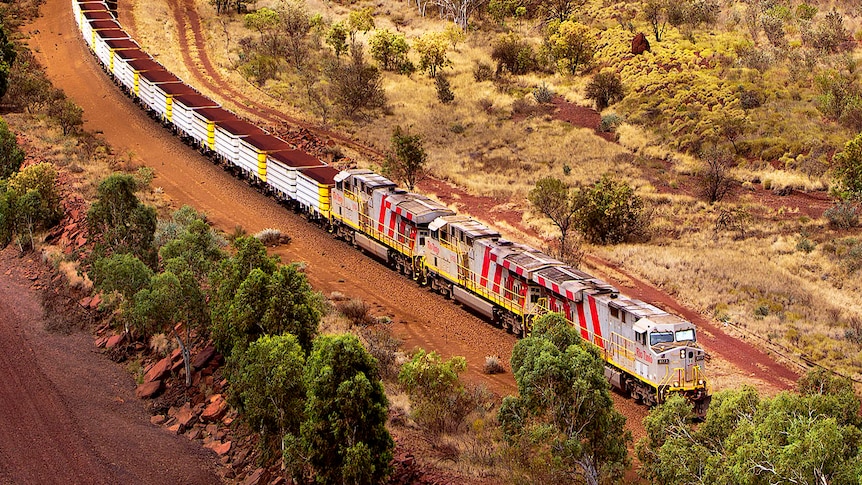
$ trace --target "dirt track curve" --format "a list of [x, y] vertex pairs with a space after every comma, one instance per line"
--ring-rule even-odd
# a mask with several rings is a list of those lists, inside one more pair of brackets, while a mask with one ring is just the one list
[[47, 332], [44, 328], [40, 291], [32, 286], [46, 284], [46, 276], [35, 273], [36, 262], [19, 260], [15, 247], [0, 251], [0, 354], [0, 474], [0, 484], [186, 484], [210, 484], [219, 482], [216, 455], [196, 443], [151, 424], [141, 401], [134, 396], [135, 384], [124, 367], [112, 363], [95, 351], [91, 337], [83, 333], [65, 336]]

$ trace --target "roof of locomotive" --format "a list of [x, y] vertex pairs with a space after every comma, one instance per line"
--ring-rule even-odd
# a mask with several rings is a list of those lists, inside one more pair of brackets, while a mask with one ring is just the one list
[[340, 171], [334, 167], [326, 165], [327, 166], [317, 167], [301, 168], [300, 172], [320, 184], [325, 185], [334, 185], [336, 176]]
[[266, 132], [252, 123], [237, 119], [239, 120], [231, 120], [218, 123], [218, 127], [231, 134], [238, 137], [243, 137], [253, 135], [261, 135], [266, 134]]
[[393, 188], [397, 185], [393, 181], [383, 176], [368, 170], [359, 170], [352, 173], [354, 179], [362, 182], [366, 188], [370, 188], [372, 190], [389, 187]]
[[121, 39], [106, 39], [105, 42], [109, 48], [113, 50], [132, 49], [136, 49], [140, 50], [140, 46], [133, 40], [128, 38], [123, 38]]
[[191, 109], [202, 108], [210, 108], [219, 107], [218, 103], [207, 97], [197, 93], [192, 94], [179, 94], [174, 96], [175, 102], [179, 103]]
[[418, 224], [427, 224], [440, 216], [449, 215], [454, 215], [454, 211], [446, 207], [439, 202], [419, 194], [402, 191], [392, 191], [386, 200], [391, 203], [396, 213], [403, 215], [412, 221]]
[[290, 150], [294, 147], [282, 139], [266, 133], [260, 134], [254, 133], [242, 139], [243, 142], [248, 144], [260, 151], [269, 153], [284, 150]]
[[111, 39], [127, 39], [131, 37], [125, 32], [121, 29], [108, 29], [106, 30], [99, 30], [95, 32], [97, 36], [104, 40]]
[[105, 9], [97, 9], [95, 10], [87, 10], [82, 12], [84, 17], [88, 20], [114, 20], [115, 18], [111, 12]]
[[116, 56], [125, 60], [151, 59], [151, 57], [148, 53], [141, 50], [137, 48], [128, 48], [114, 51]]
[[120, 24], [114, 20], [101, 20], [95, 19], [89, 21], [91, 29], [99, 31], [104, 30], [114, 30], [121, 29]]
[[140, 72], [148, 71], [152, 71], [165, 70], [163, 66], [158, 63], [150, 58], [146, 58], [142, 59], [136, 59], [128, 61], [128, 64], [132, 70]]
[[614, 295], [618, 293], [617, 289], [608, 283], [584, 272], [560, 263], [561, 264], [539, 269], [533, 273], [532, 280], [555, 293], [573, 301], [582, 301], [581, 291], [588, 290], [592, 295], [606, 293]]
[[317, 158], [303, 151], [294, 149], [288, 149], [270, 154], [270, 157], [274, 160], [290, 167], [298, 168], [301, 167], [318, 167], [324, 164]]
[[430, 230], [437, 230], [445, 225], [458, 230], [467, 236], [473, 239], [492, 237], [500, 237], [500, 233], [494, 229], [487, 226], [481, 222], [476, 220], [469, 216], [456, 214], [449, 216], [441, 216], [429, 225]]
[[219, 123], [232, 120], [239, 120], [239, 118], [233, 113], [221, 107], [217, 106], [215, 107], [204, 107], [195, 110], [195, 114], [210, 122]]

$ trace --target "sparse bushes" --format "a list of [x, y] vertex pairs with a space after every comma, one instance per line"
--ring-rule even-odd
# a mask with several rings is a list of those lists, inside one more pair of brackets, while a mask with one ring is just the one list
[[490, 375], [504, 373], [505, 369], [502, 364], [499, 356], [491, 355], [485, 357], [485, 362], [483, 366], [483, 372]]
[[454, 357], [444, 362], [437, 352], [428, 353], [420, 348], [411, 360], [403, 365], [399, 374], [399, 384], [410, 396], [413, 407], [413, 416], [416, 421], [433, 433], [457, 430], [473, 407], [467, 391], [459, 376], [466, 368], [466, 360], [462, 357]]
[[527, 40], [515, 33], [512, 33], [499, 36], [492, 45], [492, 50], [491, 57], [497, 64], [496, 72], [499, 76], [504, 70], [514, 75], [526, 74], [536, 69], [538, 64], [534, 50]]
[[553, 90], [544, 82], [542, 84], [536, 87], [533, 91], [533, 96], [536, 101], [541, 104], [548, 104], [552, 101], [555, 94]]
[[585, 96], [595, 102], [597, 111], [602, 111], [609, 106], [621, 100], [625, 95], [624, 90], [620, 76], [617, 72], [605, 70], [595, 75], [591, 81], [587, 86]]
[[862, 199], [862, 134], [860, 134], [846, 143], [843, 150], [834, 156], [833, 160], [834, 164], [834, 173], [839, 185], [836, 190], [843, 199]]
[[591, 187], [586, 187], [577, 191], [574, 197], [574, 205], [576, 209], [574, 215], [575, 226], [579, 228], [589, 242], [600, 244], [613, 244], [645, 237], [648, 221], [645, 215], [643, 201], [628, 184], [605, 175]]
[[849, 201], [838, 201], [835, 205], [825, 211], [823, 215], [827, 218], [831, 227], [835, 229], [847, 229], [859, 226], [859, 211], [857, 205]]
[[435, 84], [438, 100], [444, 104], [448, 104], [455, 100], [455, 96], [451, 88], [451, 84], [447, 77], [440, 73], [435, 78]]
[[374, 323], [374, 318], [370, 313], [371, 307], [362, 299], [354, 299], [335, 301], [335, 308], [349, 321], [351, 325], [363, 327]]
[[265, 246], [275, 246], [281, 243], [282, 239], [282, 234], [279, 229], [271, 228], [265, 228], [253, 236], [257, 239]]
[[0, 116], [0, 179], [4, 179], [8, 178], [19, 170], [24, 159], [24, 153], [17, 144], [17, 140], [15, 134], [9, 130], [8, 126], [5, 121]]
[[493, 78], [494, 72], [492, 68], [489, 64], [479, 61], [477, 61], [472, 71], [474, 80], [477, 82], [481, 82], [489, 80]]
[[599, 127], [599, 131], [606, 133], [613, 132], [622, 124], [624, 120], [617, 114], [611, 113], [612, 114], [602, 115]]

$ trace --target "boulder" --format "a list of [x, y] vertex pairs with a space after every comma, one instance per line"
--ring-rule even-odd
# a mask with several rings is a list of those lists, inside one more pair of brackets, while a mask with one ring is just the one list
[[200, 352], [193, 357], [191, 364], [195, 370], [199, 370], [206, 366], [216, 353], [215, 349], [213, 345], [209, 345]]
[[268, 483], [269, 479], [268, 474], [264, 468], [257, 468], [254, 472], [247, 476], [245, 480], [243, 480], [242, 485], [257, 485], [261, 483]]
[[633, 38], [631, 46], [631, 50], [632, 54], [639, 55], [646, 51], [651, 51], [650, 45], [644, 33], [640, 32]]
[[163, 358], [148, 370], [144, 377], [144, 382], [150, 382], [155, 380], [162, 379], [170, 370], [171, 366], [171, 362], [169, 358]]
[[195, 420], [195, 416], [189, 404], [187, 403], [180, 408], [177, 412], [176, 416], [177, 422], [181, 427], [182, 430], [193, 424]]
[[222, 394], [215, 394], [210, 398], [209, 402], [201, 414], [201, 420], [205, 422], [214, 422], [222, 418], [228, 409], [228, 405]]
[[89, 305], [89, 309], [93, 310], [98, 309], [98, 308], [102, 301], [102, 297], [101, 294], [97, 294], [90, 300]]
[[167, 419], [165, 415], [161, 414], [153, 415], [150, 419], [151, 424], [159, 426], [165, 423]]
[[155, 397], [162, 389], [162, 384], [163, 384], [161, 380], [157, 380], [150, 382], [146, 382], [142, 384], [137, 387], [135, 392], [136, 396], [140, 399], [149, 399]]
[[230, 450], [232, 442], [230, 441], [223, 442], [216, 440], [214, 440], [204, 445], [204, 447], [211, 449], [221, 456], [227, 454]]
[[112, 336], [108, 338], [105, 344], [105, 348], [110, 349], [115, 347], [121, 343], [123, 339], [123, 335], [112, 335]]

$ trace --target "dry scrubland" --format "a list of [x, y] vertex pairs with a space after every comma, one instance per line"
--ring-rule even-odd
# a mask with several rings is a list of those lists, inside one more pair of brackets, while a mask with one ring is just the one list
[[[755, 43], [746, 22], [747, 3], [723, 1], [714, 26], [679, 29], [668, 25], [661, 42], [656, 42], [637, 2], [590, 2], [580, 9], [576, 18], [593, 29], [598, 48], [590, 69], [575, 76], [542, 72], [477, 82], [472, 74], [477, 61], [492, 65], [490, 46], [499, 34], [512, 30], [540, 46], [543, 28], [534, 21], [495, 23], [488, 15], [472, 17], [470, 33], [448, 53], [453, 65], [443, 70], [451, 82], [456, 101], [446, 106], [438, 101], [433, 80], [421, 71], [408, 76], [383, 72], [387, 106], [382, 114], [358, 121], [330, 116], [327, 122], [383, 152], [395, 125], [409, 126], [423, 136], [431, 173], [474, 194], [499, 197], [524, 213], [523, 223], [550, 239], [553, 227], [531, 215], [525, 196], [539, 178], [551, 175], [574, 185], [594, 182], [604, 172], [613, 172], [637, 188], [652, 210], [650, 242], [588, 249], [648, 279], [712, 318], [738, 324], [741, 328], [848, 375], [862, 378], [862, 304], [862, 252], [858, 230], [841, 232], [830, 229], [826, 220], [759, 205], [755, 190], [789, 187], [805, 191], [829, 190], [831, 156], [856, 133], [852, 124], [828, 120], [818, 108], [819, 77], [832, 72], [855, 78], [858, 48], [828, 55], [802, 44], [802, 23], [786, 21], [784, 44], [775, 47], [760, 30]], [[238, 39], [252, 35], [237, 14], [217, 15], [206, 0], [197, 0], [212, 57], [227, 76], [251, 96], [311, 122], [321, 122], [304, 95], [297, 73], [288, 68], [259, 88], [243, 79], [236, 68]], [[618, 143], [607, 142], [590, 131], [556, 120], [530, 93], [543, 82], [571, 103], [589, 104], [583, 94], [590, 77], [604, 68], [620, 73], [627, 97], [601, 114], [624, 120], [617, 130]], [[443, 31], [449, 24], [431, 6], [426, 17], [419, 16], [414, 3], [386, 1], [339, 4], [314, 0], [306, 2], [308, 12], [320, 13], [327, 24], [345, 19], [350, 11], [373, 6], [375, 27], [405, 34], [408, 41], [428, 31]], [[697, 198], [694, 183], [703, 166], [696, 153], [712, 144], [731, 152], [731, 145], [720, 136], [721, 119], [741, 118], [745, 133], [735, 141], [733, 177], [740, 183], [732, 200], [711, 206]], [[174, 72], [189, 77], [176, 50], [176, 31], [167, 1], [157, 0], [134, 3], [138, 40]], [[810, 2], [819, 9], [811, 25], [816, 25], [833, 6], [842, 12], [847, 33], [858, 38], [861, 32], [859, 13], [835, 2]], [[630, 55], [630, 41], [636, 32], [646, 33], [653, 50], [640, 56]], [[716, 229], [721, 214], [732, 214], [737, 227]], [[356, 34], [359, 42], [367, 42], [373, 32]], [[273, 6], [276, 2], [260, 0], [256, 7]], [[792, 12], [800, 2], [785, 2]], [[373, 166], [380, 161], [355, 160]]]

